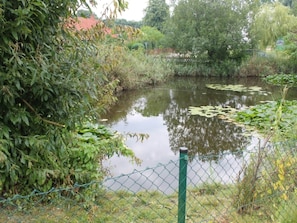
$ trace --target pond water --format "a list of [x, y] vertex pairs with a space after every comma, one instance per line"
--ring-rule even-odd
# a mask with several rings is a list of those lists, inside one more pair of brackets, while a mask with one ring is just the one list
[[[124, 157], [113, 157], [105, 162], [104, 165], [109, 167], [112, 176], [131, 173], [135, 169], [143, 169], [147, 167], [155, 166], [159, 163], [167, 163], [173, 160], [177, 160], [179, 156], [179, 150], [182, 146], [188, 148], [190, 157], [198, 157], [198, 162], [207, 167], [219, 164], [225, 166], [227, 169], [232, 167], [232, 171], [238, 167], [234, 166], [226, 167], [232, 164], [232, 159], [238, 159], [238, 152], [243, 152], [253, 148], [258, 144], [260, 139], [256, 135], [250, 136], [243, 134], [247, 131], [244, 128], [234, 124], [226, 122], [216, 117], [211, 118], [198, 116], [194, 116], [189, 113], [189, 106], [217, 105], [226, 106], [230, 106], [238, 109], [242, 109], [248, 106], [254, 105], [262, 101], [273, 100], [281, 98], [281, 88], [269, 85], [257, 78], [243, 78], [239, 79], [233, 78], [228, 79], [224, 78], [174, 78], [174, 79], [162, 85], [136, 90], [123, 92], [118, 98], [118, 102], [103, 118], [108, 120], [105, 124], [112, 129], [124, 133], [139, 133], [148, 134], [149, 138], [141, 142], [135, 138], [127, 138], [126, 144], [135, 152], [136, 156], [142, 160], [142, 164], [139, 166], [130, 162], [130, 160]], [[206, 84], [240, 84], [246, 86], [261, 86], [263, 91], [259, 92], [241, 92], [214, 90], [206, 87]], [[290, 90], [287, 98], [293, 98], [296, 94], [296, 90]]]

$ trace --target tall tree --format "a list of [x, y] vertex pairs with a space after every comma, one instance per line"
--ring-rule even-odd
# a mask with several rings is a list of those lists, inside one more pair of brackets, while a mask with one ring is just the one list
[[154, 27], [146, 26], [142, 26], [140, 30], [141, 30], [142, 34], [139, 40], [145, 44], [146, 44], [146, 48], [149, 49], [153, 49], [159, 46], [161, 42], [161, 41], [164, 37], [164, 34], [163, 34], [158, 30]]
[[200, 0], [180, 0], [176, 6], [169, 24], [165, 27], [168, 29], [166, 33], [170, 36], [172, 46], [181, 52], [191, 52], [196, 59], [201, 61], [216, 62], [231, 59], [240, 59], [243, 51], [247, 45], [247, 40], [244, 35], [248, 27], [248, 16], [250, 11], [249, 8], [253, 1], [245, 1], [237, 0], [233, 1], [229, 0], [218, 1]]
[[297, 21], [295, 16], [291, 14], [291, 9], [279, 3], [275, 3], [273, 4], [263, 4], [260, 8], [254, 19], [252, 28], [251, 33], [253, 37], [261, 48], [265, 48], [268, 46], [274, 46], [277, 39], [283, 37], [291, 30], [296, 27]]
[[168, 6], [165, 0], [149, 0], [149, 2], [147, 8], [143, 11], [145, 11], [145, 16], [143, 19], [143, 24], [147, 26], [155, 27], [156, 28], [160, 31], [164, 30], [163, 29], [164, 22], [168, 19], [170, 14], [169, 11], [169, 4]]

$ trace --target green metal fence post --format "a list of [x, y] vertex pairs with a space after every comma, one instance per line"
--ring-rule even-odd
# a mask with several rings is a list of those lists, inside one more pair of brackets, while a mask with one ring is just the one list
[[180, 150], [179, 172], [179, 181], [178, 200], [178, 223], [185, 223], [186, 211], [186, 199], [187, 179], [187, 173], [188, 153], [188, 149], [184, 147], [181, 147]]

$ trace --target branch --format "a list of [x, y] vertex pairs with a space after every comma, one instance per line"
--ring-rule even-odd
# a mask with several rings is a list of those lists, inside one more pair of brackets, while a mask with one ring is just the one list
[[64, 129], [65, 125], [52, 121], [42, 118], [30, 104], [25, 100], [21, 98], [21, 99], [32, 112], [40, 119], [44, 122], [55, 126], [62, 127], [63, 127]]

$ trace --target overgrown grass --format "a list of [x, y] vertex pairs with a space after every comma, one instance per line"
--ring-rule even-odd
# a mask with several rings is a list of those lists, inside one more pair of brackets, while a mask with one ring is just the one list
[[269, 53], [265, 53], [265, 55], [263, 55], [255, 54], [247, 58], [241, 65], [238, 69], [237, 74], [239, 76], [245, 77], [252, 76], [265, 76], [272, 75], [276, 73], [285, 73], [289, 72], [289, 69], [287, 63], [288, 63], [288, 59], [281, 54], [279, 53], [271, 52]]
[[[259, 207], [264, 210], [264, 214], [271, 217], [271, 222], [297, 222], [296, 213], [297, 192], [296, 188], [297, 184], [296, 175], [297, 175], [296, 130], [297, 123], [296, 118], [296, 101], [288, 101], [284, 99], [289, 88], [285, 87], [280, 101], [261, 104], [237, 113], [237, 121], [253, 127], [260, 131], [265, 135], [268, 135], [266, 143], [260, 147], [256, 155], [252, 156], [243, 168], [236, 185], [237, 189], [235, 203], [238, 207], [241, 213], [253, 213], [254, 209]], [[262, 204], [258, 205], [258, 200], [267, 199], [264, 205]], [[281, 83], [284, 79], [276, 79]]]
[[147, 55], [143, 49], [135, 50], [130, 50], [126, 47], [114, 44], [115, 45], [107, 45], [99, 44], [98, 47], [98, 59], [102, 61], [102, 65], [99, 69], [103, 71], [104, 73], [108, 73], [111, 80], [115, 79], [119, 80], [119, 90], [132, 89], [140, 88], [147, 85], [154, 85], [159, 83], [164, 82], [173, 76], [173, 71], [169, 63], [165, 60], [160, 57], [151, 55]]
[[[128, 223], [133, 222], [152, 223], [177, 222], [178, 197], [177, 193], [166, 195], [156, 192], [147, 192], [131, 193], [123, 191], [113, 192], [101, 191], [91, 205], [82, 202], [60, 198], [53, 199], [48, 203], [36, 203], [30, 206], [22, 206], [23, 208], [17, 209], [10, 207], [2, 207], [0, 213], [0, 222], [91, 222], [110, 223], [119, 222]], [[233, 196], [235, 189], [234, 185], [210, 184], [205, 184], [201, 186], [189, 188], [187, 192], [187, 214], [186, 212], [187, 223], [208, 222], [269, 222], [269, 218], [265, 220], [259, 211], [255, 211], [253, 214], [243, 215], [238, 214], [236, 208], [233, 207], [232, 202]]]

